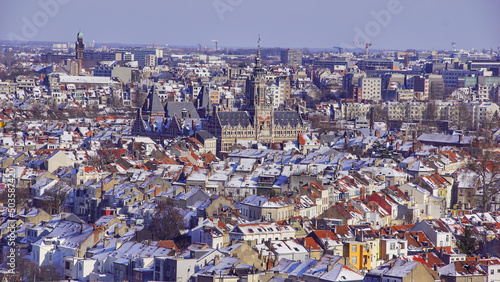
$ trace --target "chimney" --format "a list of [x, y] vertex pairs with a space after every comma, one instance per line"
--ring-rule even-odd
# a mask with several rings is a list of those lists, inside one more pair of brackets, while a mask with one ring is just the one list
[[117, 236], [119, 232], [119, 226], [116, 222], [115, 224], [114, 231], [114, 235]]
[[331, 271], [333, 269], [334, 265], [330, 264], [328, 264], [327, 267], [327, 272]]
[[105, 237], [104, 239], [103, 237], [103, 247], [105, 248], [109, 245], [110, 241], [110, 239]]
[[220, 260], [219, 254], [218, 256], [217, 254], [214, 258], [214, 265], [215, 265], [219, 264]]
[[268, 270], [274, 267], [275, 265], [275, 261], [271, 258], [269, 256], [267, 263], [267, 270]]
[[121, 240], [117, 240], [115, 247], [115, 250], [119, 249], [122, 245], [122, 241]]

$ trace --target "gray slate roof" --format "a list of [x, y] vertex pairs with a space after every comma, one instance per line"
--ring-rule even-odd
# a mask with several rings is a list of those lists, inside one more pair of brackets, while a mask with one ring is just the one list
[[191, 119], [198, 119], [200, 118], [197, 111], [196, 110], [193, 103], [189, 102], [169, 102], [165, 105], [165, 109], [166, 117], [170, 118], [174, 118], [177, 113], [177, 118], [181, 118], [183, 109], [186, 109], [189, 119], [189, 114], [191, 114]]
[[[210, 92], [209, 86], [207, 85], [203, 85], [197, 97], [197, 100], [199, 100], [199, 106], [207, 109], [210, 110], [211, 106], [211, 101], [209, 96]], [[198, 105], [198, 102], [197, 103]]]
[[196, 138], [203, 141], [214, 138], [216, 137], [214, 136], [207, 131], [205, 130], [200, 130], [195, 133]]
[[293, 127], [303, 124], [302, 123], [301, 119], [298, 113], [294, 111], [275, 111], [274, 114], [274, 124], [282, 126], [286, 126], [289, 124]]
[[244, 111], [229, 111], [225, 112], [223, 111], [219, 111], [221, 112], [217, 112], [217, 117], [218, 115], [219, 122], [222, 127], [225, 126], [230, 125], [228, 126], [234, 127], [238, 126], [238, 124], [242, 126], [243, 127], [251, 126], [252, 124], [252, 120], [248, 112]]
[[156, 113], [163, 114], [165, 113], [162, 103], [159, 97], [155, 92], [154, 86], [152, 87], [151, 87], [150, 91], [142, 107], [142, 112], [148, 115], [152, 113]]

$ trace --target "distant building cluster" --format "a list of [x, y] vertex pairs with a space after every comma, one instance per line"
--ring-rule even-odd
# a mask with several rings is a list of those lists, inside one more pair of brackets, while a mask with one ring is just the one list
[[[500, 191], [500, 161], [499, 54], [493, 50], [409, 51], [376, 51], [355, 53], [336, 46], [335, 52], [288, 49], [214, 50], [206, 48], [108, 47], [85, 41], [81, 31], [74, 45], [57, 43], [46, 47], [0, 45], [0, 188], [1, 234], [0, 281], [61, 281], [305, 281], [391, 282], [400, 281], [500, 281]], [[15, 253], [18, 267], [10, 271], [8, 253]], [[10, 204], [8, 198], [15, 198], [14, 210]]]

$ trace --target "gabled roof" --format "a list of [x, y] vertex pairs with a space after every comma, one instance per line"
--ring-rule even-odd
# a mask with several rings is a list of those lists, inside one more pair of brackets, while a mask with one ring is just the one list
[[381, 265], [378, 267], [368, 272], [368, 275], [381, 276], [388, 276], [392, 277], [405, 278], [408, 274], [412, 272], [415, 267], [420, 263], [416, 261], [408, 261], [401, 259], [395, 259]]
[[475, 261], [456, 261], [449, 264], [438, 269], [439, 275], [452, 276], [456, 277], [459, 276], [486, 276], [487, 274], [481, 267], [479, 263]]
[[165, 112], [163, 106], [159, 97], [155, 92], [155, 86], [151, 87], [150, 91], [142, 107], [142, 112], [145, 114], [149, 114], [153, 113], [160, 114], [164, 114]]

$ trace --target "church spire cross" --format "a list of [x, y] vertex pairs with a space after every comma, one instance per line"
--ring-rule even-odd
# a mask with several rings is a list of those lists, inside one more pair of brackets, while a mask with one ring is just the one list
[[258, 40], [258, 44], [257, 55], [255, 61], [254, 75], [257, 76], [259, 76], [263, 74], [263, 70], [261, 62], [261, 57], [260, 42], [261, 40], [260, 35], [259, 33]]

